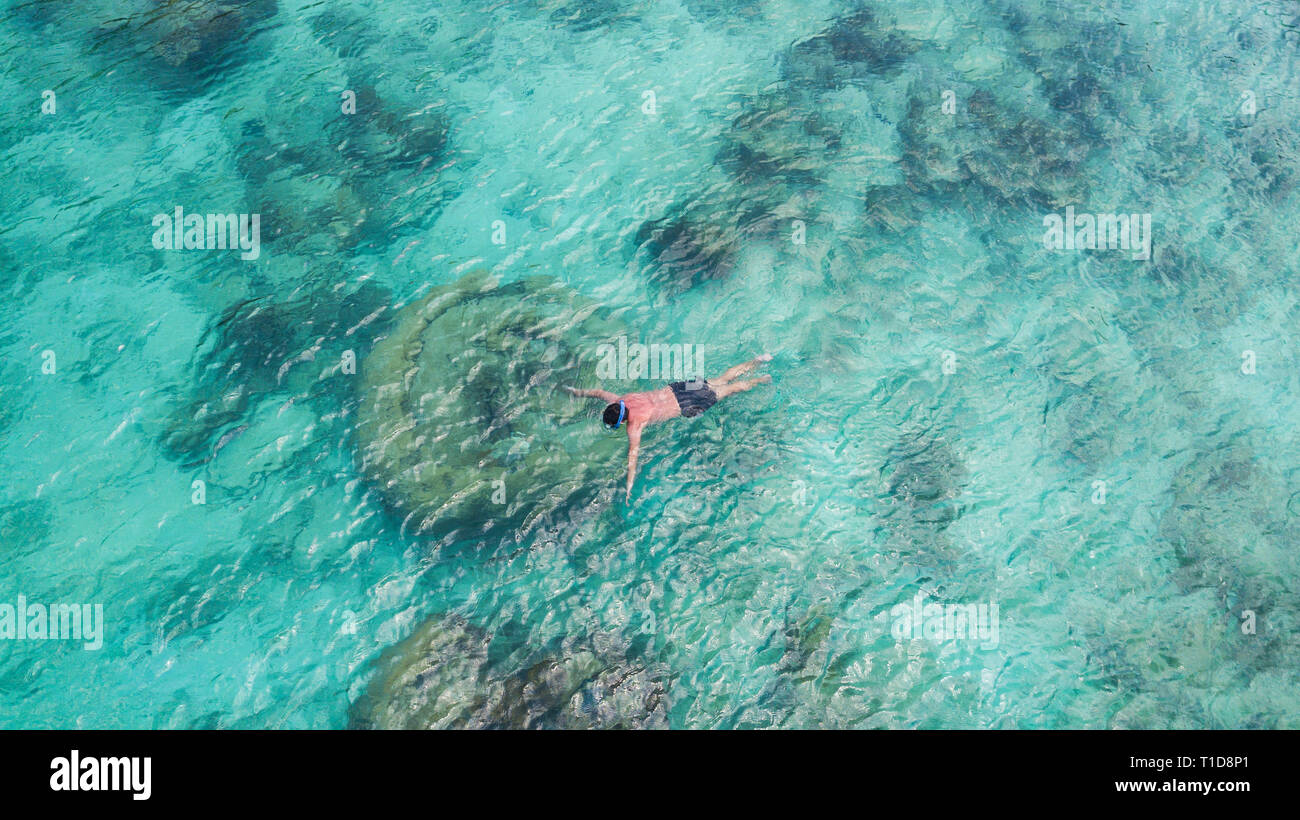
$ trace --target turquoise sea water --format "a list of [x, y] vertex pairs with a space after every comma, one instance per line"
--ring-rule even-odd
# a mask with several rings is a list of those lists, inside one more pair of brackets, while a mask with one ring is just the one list
[[[1300, 3], [838, 2], [172, 2], [8, 2], [0, 32], [0, 317], [0, 600], [103, 604], [104, 647], [87, 651], [72, 641], [0, 640], [0, 727], [339, 728], [355, 724], [385, 653], [424, 626], [457, 639], [430, 676], [479, 725], [615, 724], [684, 727], [1299, 727], [1300, 307], [1296, 302]], [[401, 324], [401, 307], [477, 268], [507, 284], [544, 273], [620, 320], [634, 341], [702, 345], [709, 374], [768, 350], [773, 381], [692, 419], [649, 429], [631, 503], [621, 502], [622, 451], [602, 440], [595, 401], [585, 422], [594, 495], [568, 510], [565, 526], [454, 543], [417, 533], [360, 461], [366, 356]], [[155, 249], [153, 218], [180, 206], [193, 213], [260, 213], [261, 252]], [[1045, 248], [1044, 216], [1076, 212], [1151, 214], [1151, 255]], [[931, 602], [998, 605], [997, 642], [893, 635], [895, 607], [921, 593]], [[597, 658], [569, 689], [496, 724], [474, 703], [589, 654]], [[620, 705], [611, 670], [653, 695]], [[517, 446], [574, 459], [537, 435]]]

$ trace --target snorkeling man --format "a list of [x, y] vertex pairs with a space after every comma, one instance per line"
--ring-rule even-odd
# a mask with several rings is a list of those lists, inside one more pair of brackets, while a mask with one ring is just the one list
[[565, 387], [573, 396], [596, 398], [609, 402], [603, 413], [603, 422], [608, 429], [615, 430], [626, 425], [629, 445], [626, 497], [629, 498], [636, 474], [642, 429], [648, 424], [678, 417], [692, 418], [701, 414], [718, 401], [733, 394], [747, 391], [762, 383], [770, 383], [771, 377], [765, 374], [755, 378], [736, 381], [737, 377], [772, 359], [771, 354], [763, 354], [753, 359], [730, 368], [714, 381], [701, 380], [686, 382], [675, 382], [656, 390], [618, 395], [599, 389], [580, 389]]

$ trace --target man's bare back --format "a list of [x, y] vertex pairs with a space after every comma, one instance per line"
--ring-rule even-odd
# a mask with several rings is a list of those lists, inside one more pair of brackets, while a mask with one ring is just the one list
[[682, 416], [691, 417], [701, 414], [715, 403], [730, 395], [749, 390], [761, 383], [771, 382], [769, 374], [746, 380], [736, 380], [737, 376], [747, 372], [772, 359], [771, 354], [762, 354], [754, 359], [728, 369], [722, 376], [712, 381], [676, 382], [656, 390], [625, 394], [621, 396], [599, 389], [578, 389], [566, 386], [565, 389], [575, 396], [597, 398], [609, 402], [603, 414], [604, 424], [611, 430], [626, 426], [629, 443], [628, 468], [626, 494], [628, 498], [635, 479], [642, 431], [646, 425]]

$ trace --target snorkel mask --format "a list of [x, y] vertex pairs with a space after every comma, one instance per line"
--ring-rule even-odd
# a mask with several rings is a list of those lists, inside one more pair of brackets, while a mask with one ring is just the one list
[[619, 400], [618, 404], [619, 406], [619, 414], [618, 419], [612, 426], [608, 424], [605, 425], [608, 430], [617, 430], [620, 425], [622, 424], [626, 417], [626, 408], [623, 400]]

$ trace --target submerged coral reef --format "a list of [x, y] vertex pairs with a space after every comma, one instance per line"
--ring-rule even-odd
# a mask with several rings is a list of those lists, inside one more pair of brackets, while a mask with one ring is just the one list
[[597, 315], [597, 307], [543, 275], [500, 286], [489, 274], [478, 272], [436, 289], [401, 311], [390, 334], [364, 357], [362, 397], [356, 425], [362, 470], [401, 515], [405, 531], [438, 537], [456, 532], [467, 539], [522, 533], [584, 508], [594, 497], [623, 446], [590, 423], [593, 409], [563, 393], [561, 386], [595, 383], [595, 358], [581, 353], [619, 335], [616, 323]]
[[591, 638], [561, 641], [553, 651], [522, 650], [522, 669], [503, 674], [497, 670], [490, 651], [491, 635], [457, 615], [430, 617], [407, 638], [384, 652], [376, 662], [376, 671], [366, 692], [352, 705], [350, 726], [365, 729], [392, 729], [667, 728], [669, 680], [662, 665], [635, 661], [616, 641]]

